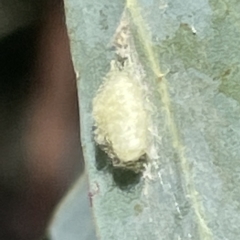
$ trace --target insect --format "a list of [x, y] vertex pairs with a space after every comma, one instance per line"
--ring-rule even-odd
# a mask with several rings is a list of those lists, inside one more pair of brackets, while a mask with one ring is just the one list
[[105, 78], [96, 95], [93, 101], [93, 115], [95, 131], [94, 132], [94, 138], [96, 142], [108, 155], [111, 158], [113, 166], [132, 170], [135, 172], [140, 172], [146, 159], [148, 123], [148, 118], [147, 113], [144, 107], [144, 96], [142, 88], [140, 84], [128, 70], [128, 68], [119, 68], [113, 60], [111, 69]]

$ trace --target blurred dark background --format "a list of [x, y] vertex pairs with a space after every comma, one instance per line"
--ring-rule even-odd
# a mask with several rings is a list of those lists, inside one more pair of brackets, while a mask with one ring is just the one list
[[80, 144], [77, 94], [75, 76], [70, 56], [69, 43], [65, 24], [63, 2], [59, 0], [0, 0], [0, 240], [33, 240], [43, 239], [47, 227], [56, 206], [82, 172], [84, 167]]

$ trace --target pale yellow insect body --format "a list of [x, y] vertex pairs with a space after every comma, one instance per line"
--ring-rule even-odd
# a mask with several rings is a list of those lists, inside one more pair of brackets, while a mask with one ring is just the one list
[[147, 114], [144, 107], [144, 100], [143, 91], [140, 84], [130, 73], [125, 70], [113, 69], [107, 76], [98, 91], [96, 96], [93, 101], [93, 116], [95, 123], [96, 130], [95, 131], [95, 140], [107, 153], [113, 160], [113, 165], [132, 169], [137, 172], [139, 167], [138, 162], [141, 157], [145, 155], [147, 146], [147, 129], [148, 123], [147, 118]]

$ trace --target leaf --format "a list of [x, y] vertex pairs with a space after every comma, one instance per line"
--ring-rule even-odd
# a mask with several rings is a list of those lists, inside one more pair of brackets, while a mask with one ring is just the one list
[[[87, 1], [66, 0], [66, 15], [75, 69], [81, 74], [78, 80], [80, 106], [82, 143], [90, 185], [90, 191], [94, 192], [92, 199], [93, 203], [93, 211], [99, 238], [104, 239], [205, 239], [237, 239], [240, 234], [240, 212], [239, 207], [240, 187], [239, 183], [240, 169], [239, 163], [240, 155], [240, 109], [239, 102], [240, 78], [239, 63], [240, 50], [239, 46], [240, 32], [237, 16], [240, 6], [237, 1], [233, 0], [227, 3], [223, 1], [155, 0], [100, 1], [94, 0]], [[131, 53], [134, 57], [132, 72], [142, 71], [142, 86], [146, 91], [146, 101], [151, 119], [149, 126], [149, 145], [147, 150], [148, 162], [142, 175], [133, 175], [128, 171], [113, 168], [109, 162], [107, 155], [97, 148], [93, 136], [92, 101], [104, 78], [110, 70], [111, 61], [117, 58], [112, 47], [112, 42], [124, 14], [128, 16], [132, 40]]]

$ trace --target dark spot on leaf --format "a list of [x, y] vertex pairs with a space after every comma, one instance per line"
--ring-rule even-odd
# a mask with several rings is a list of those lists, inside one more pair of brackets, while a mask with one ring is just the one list
[[117, 185], [117, 186], [123, 190], [126, 190], [132, 187], [138, 183], [139, 183], [140, 179], [142, 175], [142, 173], [141, 172], [137, 173], [132, 170], [131, 170], [124, 168], [112, 168], [112, 173], [114, 181]]
[[109, 160], [110, 161], [109, 157], [108, 156], [99, 146], [100, 145], [95, 145], [95, 152], [96, 166], [97, 170], [102, 170], [107, 167], [110, 164]]
[[139, 183], [142, 173], [140, 172], [137, 173], [133, 170], [122, 167], [114, 167], [112, 163], [112, 161], [106, 153], [101, 149], [99, 145], [95, 145], [95, 149], [96, 165], [97, 170], [105, 170], [112, 174], [114, 182], [120, 189], [125, 190], [126, 190], [132, 187], [138, 183]]

